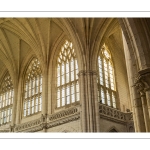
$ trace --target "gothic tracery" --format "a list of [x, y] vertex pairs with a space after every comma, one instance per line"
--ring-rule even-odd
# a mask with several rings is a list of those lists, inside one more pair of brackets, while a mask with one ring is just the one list
[[101, 100], [101, 103], [106, 104], [109, 106], [111, 106], [115, 108], [116, 108], [116, 94], [115, 81], [114, 70], [113, 63], [111, 57], [111, 55], [109, 51], [106, 47], [104, 44], [99, 54], [98, 59], [98, 68], [99, 72], [98, 83], [98, 97], [100, 102]]
[[27, 70], [25, 78], [24, 91], [24, 107], [23, 116], [27, 116], [41, 111], [42, 103], [42, 73], [40, 63], [37, 58], [34, 58], [31, 62]]
[[61, 48], [61, 50], [58, 57], [57, 62], [57, 107], [65, 106], [65, 105], [73, 103], [77, 101], [79, 101], [79, 86], [77, 72], [78, 74], [78, 65], [75, 51], [72, 43], [66, 40], [64, 44]]
[[7, 73], [4, 78], [4, 79], [1, 84], [0, 91], [0, 125], [5, 124], [11, 121], [12, 115], [12, 110], [14, 95], [14, 91], [12, 81], [10, 76], [8, 72]]

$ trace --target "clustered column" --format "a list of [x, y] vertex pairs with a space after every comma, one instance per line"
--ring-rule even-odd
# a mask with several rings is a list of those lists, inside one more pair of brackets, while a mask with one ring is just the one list
[[99, 114], [98, 101], [98, 97], [96, 91], [97, 93], [97, 75], [96, 71], [87, 71], [81, 70], [83, 71], [80, 71], [78, 75], [79, 75], [80, 88], [80, 92], [81, 110], [82, 108], [81, 117], [81, 124], [83, 132], [99, 132]]
[[140, 98], [142, 105], [144, 120], [146, 132], [150, 132], [150, 68], [147, 68], [147, 69], [139, 71], [139, 76], [137, 78], [136, 85], [138, 88], [138, 90], [137, 90], [140, 94]]

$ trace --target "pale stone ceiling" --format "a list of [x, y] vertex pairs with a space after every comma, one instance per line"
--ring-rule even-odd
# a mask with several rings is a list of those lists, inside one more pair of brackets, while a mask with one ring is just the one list
[[[6, 68], [10, 71], [15, 71], [13, 72], [19, 73], [20, 69], [25, 58], [32, 53], [36, 54], [38, 58], [41, 58], [41, 61], [48, 62], [51, 52], [51, 48], [63, 33], [68, 37], [74, 37], [74, 32], [81, 42], [84, 49], [84, 52], [88, 60], [88, 54], [90, 57], [90, 52], [92, 54], [93, 44], [97, 38], [107, 38], [113, 34], [115, 42], [122, 47], [122, 42], [120, 36], [120, 27], [118, 23], [117, 19], [109, 18], [70, 18], [0, 18], [0, 70], [2, 70]], [[90, 47], [88, 52], [87, 45], [91, 46]], [[0, 75], [3, 72], [1, 71]]]

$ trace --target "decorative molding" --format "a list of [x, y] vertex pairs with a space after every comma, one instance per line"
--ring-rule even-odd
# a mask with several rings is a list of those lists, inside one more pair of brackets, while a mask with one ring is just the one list
[[80, 118], [80, 113], [79, 112], [71, 116], [69, 116], [66, 118], [61, 119], [51, 122], [47, 123], [47, 129], [50, 128], [63, 124], [77, 120]]
[[67, 123], [73, 121], [74, 121], [80, 118], [80, 111], [79, 107], [72, 107], [74, 108], [69, 108], [69, 109], [58, 112], [51, 115], [46, 115], [48, 114], [43, 115], [43, 113], [40, 118], [26, 123], [20, 124], [15, 126], [14, 131], [15, 132], [34, 132], [39, 131], [45, 129], [52, 128], [52, 127]]
[[52, 121], [68, 116], [74, 114], [79, 111], [79, 108], [77, 107], [72, 107], [74, 108], [70, 108], [66, 110], [61, 111], [51, 115], [48, 115], [48, 121]]
[[40, 126], [33, 127], [35, 128], [28, 129], [24, 132], [35, 132], [40, 131], [44, 128], [43, 127], [39, 125]]
[[122, 112], [116, 109], [109, 106], [107, 106], [103, 104], [99, 104], [99, 108], [100, 118], [104, 118], [105, 119], [110, 120], [121, 123], [127, 123], [131, 121], [133, 121], [133, 117], [131, 112], [127, 113]]
[[20, 132], [28, 130], [29, 128], [33, 128], [39, 126], [40, 125], [42, 121], [42, 117], [40, 118], [35, 120], [25, 123], [17, 125], [16, 125], [14, 130], [15, 132], [19, 132], [22, 131]]
[[5, 132], [3, 133], [10, 132], [10, 129], [0, 129], [0, 133], [2, 133]]
[[139, 84], [141, 88], [141, 85], [143, 89], [144, 87], [144, 91], [150, 90], [150, 68], [146, 68], [148, 69], [140, 70], [138, 73], [138, 75], [135, 80], [135, 85], [138, 85], [139, 87]]
[[0, 133], [3, 132], [12, 132], [10, 123], [7, 123], [0, 126]]
[[97, 71], [87, 70], [81, 70], [80, 72], [79, 70], [78, 76], [85, 75], [83, 76], [88, 75], [97, 75]]
[[70, 108], [66, 110], [64, 110], [59, 112], [48, 116], [48, 119], [47, 128], [49, 128], [63, 124], [69, 122], [76, 120], [80, 118], [80, 111], [79, 107], [72, 107], [74, 108]]

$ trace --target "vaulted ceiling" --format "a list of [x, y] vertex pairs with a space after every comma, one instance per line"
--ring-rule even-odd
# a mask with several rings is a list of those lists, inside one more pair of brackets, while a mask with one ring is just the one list
[[120, 36], [120, 27], [117, 19], [109, 18], [0, 18], [0, 71], [1, 69], [0, 75], [1, 77], [3, 70], [7, 69], [15, 75], [19, 74], [20, 70], [25, 59], [28, 55], [35, 54], [42, 62], [48, 63], [50, 58], [51, 53], [51, 49], [60, 36], [64, 34], [68, 37], [77, 38], [81, 41], [83, 49], [83, 53], [87, 56], [87, 62], [94, 49], [94, 45], [97, 41], [95, 40], [111, 37], [113, 36], [113, 40], [117, 41], [118, 46], [122, 47], [122, 42]]

